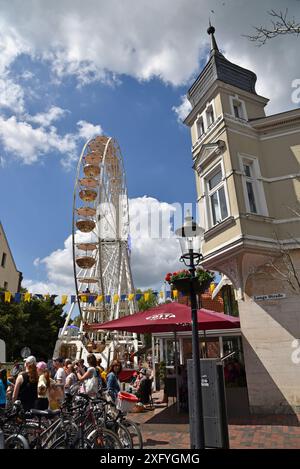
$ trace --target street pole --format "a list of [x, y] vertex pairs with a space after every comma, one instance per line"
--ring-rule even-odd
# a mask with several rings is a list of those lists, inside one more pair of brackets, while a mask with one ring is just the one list
[[191, 449], [204, 449], [205, 447], [203, 412], [202, 397], [201, 374], [201, 368], [199, 348], [198, 323], [197, 312], [197, 297], [194, 288], [193, 279], [196, 278], [195, 275], [194, 254], [193, 249], [189, 249], [190, 265], [189, 270], [192, 275], [190, 286], [191, 312], [192, 322], [192, 345], [193, 367], [193, 379], [195, 388], [194, 397], [194, 408], [196, 425], [195, 432], [195, 446]]

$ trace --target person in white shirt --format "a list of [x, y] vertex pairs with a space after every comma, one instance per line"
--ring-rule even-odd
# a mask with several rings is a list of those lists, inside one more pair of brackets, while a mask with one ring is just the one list
[[54, 378], [57, 384], [60, 384], [64, 386], [66, 381], [66, 374], [63, 366], [64, 364], [64, 359], [60, 357], [53, 359], [53, 364], [56, 371]]

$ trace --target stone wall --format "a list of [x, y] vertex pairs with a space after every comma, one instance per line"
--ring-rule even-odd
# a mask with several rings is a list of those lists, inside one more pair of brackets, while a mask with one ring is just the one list
[[[250, 408], [253, 413], [261, 412], [286, 413], [300, 412], [300, 292], [292, 268], [287, 259], [280, 257], [259, 268], [247, 278], [245, 289], [245, 300], [238, 300], [243, 342]], [[300, 280], [300, 249], [291, 253], [291, 259], [297, 275]], [[254, 296], [276, 294], [277, 292], [286, 296], [281, 299], [255, 299]]]

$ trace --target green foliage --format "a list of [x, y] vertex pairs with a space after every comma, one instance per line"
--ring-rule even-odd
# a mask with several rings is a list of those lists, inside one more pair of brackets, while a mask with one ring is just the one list
[[136, 293], [141, 293], [143, 296], [145, 292], [146, 293], [149, 293], [149, 299], [147, 300], [144, 299], [144, 295], [140, 300], [138, 300], [138, 311], [146, 311], [146, 310], [151, 308], [157, 306], [158, 303], [157, 298], [153, 293], [154, 292], [150, 289], [146, 290], [147, 291], [142, 291], [138, 289]]
[[1, 294], [0, 305], [0, 337], [6, 342], [7, 354], [7, 360], [10, 361], [20, 358], [20, 351], [24, 346], [28, 346], [31, 350], [32, 354], [41, 360], [51, 358], [57, 337], [59, 328], [63, 326], [65, 316], [63, 313], [63, 306], [54, 304], [50, 299], [42, 299], [32, 298], [31, 302], [11, 303], [5, 303]]
[[[140, 293], [144, 295], [144, 293], [149, 293], [149, 299], [147, 300], [144, 299], [144, 296], [139, 300], [138, 301], [138, 311], [145, 311], [149, 309], [158, 305], [157, 297], [154, 295], [152, 290], [150, 289], [143, 291], [138, 289], [135, 293]], [[146, 333], [142, 336], [144, 337], [143, 341], [146, 348], [151, 348], [152, 344], [152, 336], [150, 333]]]
[[212, 282], [214, 280], [214, 276], [213, 272], [207, 271], [199, 268], [197, 269], [196, 270], [196, 276], [200, 283], [204, 282], [208, 282], [208, 281]]

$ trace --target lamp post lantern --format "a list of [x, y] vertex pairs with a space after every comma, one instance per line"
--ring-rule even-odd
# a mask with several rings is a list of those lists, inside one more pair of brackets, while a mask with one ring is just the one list
[[183, 226], [174, 232], [178, 235], [181, 247], [182, 253], [180, 260], [185, 263], [191, 273], [190, 284], [191, 317], [192, 323], [192, 345], [193, 367], [193, 379], [195, 387], [194, 398], [194, 402], [189, 404], [194, 407], [196, 425], [194, 442], [195, 442], [193, 449], [205, 449], [204, 427], [202, 399], [201, 378], [201, 370], [199, 346], [197, 307], [197, 298], [194, 286], [196, 267], [200, 262], [203, 257], [200, 251], [200, 237], [204, 232], [203, 228], [198, 226], [188, 212]]

